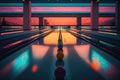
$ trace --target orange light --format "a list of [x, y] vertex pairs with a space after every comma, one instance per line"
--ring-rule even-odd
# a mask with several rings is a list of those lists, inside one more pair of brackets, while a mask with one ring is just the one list
[[95, 58], [93, 58], [93, 62], [91, 64], [93, 65], [91, 65], [93, 69], [97, 71], [100, 70], [101, 66], [100, 62]]
[[93, 70], [94, 69], [96, 71], [98, 71], [99, 70], [97, 66], [98, 65], [96, 65], [93, 63], [89, 63], [89, 64]]
[[36, 72], [38, 70], [38, 66], [37, 65], [33, 65], [32, 70], [32, 72]]

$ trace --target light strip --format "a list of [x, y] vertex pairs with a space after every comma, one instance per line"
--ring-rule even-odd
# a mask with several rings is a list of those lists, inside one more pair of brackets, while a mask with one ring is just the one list
[[[74, 7], [79, 6], [90, 6], [90, 3], [32, 3], [32, 6], [47, 6], [45, 7], [49, 6], [47, 7], [52, 6], [69, 6], [70, 8], [70, 6]], [[23, 6], [23, 3], [0, 3], [0, 6]], [[99, 6], [111, 6], [111, 7], [116, 5], [113, 3], [100, 3]]]

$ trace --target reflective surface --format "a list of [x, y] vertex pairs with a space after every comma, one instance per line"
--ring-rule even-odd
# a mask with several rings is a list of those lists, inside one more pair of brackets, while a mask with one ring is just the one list
[[63, 60], [57, 60], [56, 56], [57, 54], [57, 48], [58, 50], [57, 44], [59, 33], [59, 31], [57, 30], [48, 35], [43, 38], [40, 38], [36, 41], [27, 46], [8, 57], [0, 62], [0, 80], [55, 80], [55, 77], [54, 72], [59, 68], [56, 67], [61, 66], [65, 67], [64, 68], [60, 68], [63, 72], [66, 71], [65, 80], [119, 80], [120, 68], [120, 62], [108, 54], [95, 47], [88, 43], [82, 40], [77, 38], [69, 33], [63, 30], [62, 31], [62, 36], [64, 47], [63, 45], [63, 50], [64, 56]]

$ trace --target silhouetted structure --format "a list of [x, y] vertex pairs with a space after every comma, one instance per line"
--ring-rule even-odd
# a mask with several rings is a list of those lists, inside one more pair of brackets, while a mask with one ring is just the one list
[[3, 18], [1, 24], [1, 26], [3, 26], [7, 25], [5, 18]]

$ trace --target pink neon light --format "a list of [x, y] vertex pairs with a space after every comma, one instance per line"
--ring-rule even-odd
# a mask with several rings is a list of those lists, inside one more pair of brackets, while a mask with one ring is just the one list
[[[90, 7], [32, 7], [32, 12], [90, 12]], [[0, 12], [23, 12], [23, 7], [0, 7]], [[115, 7], [99, 7], [99, 11], [102, 12], [115, 12]]]

